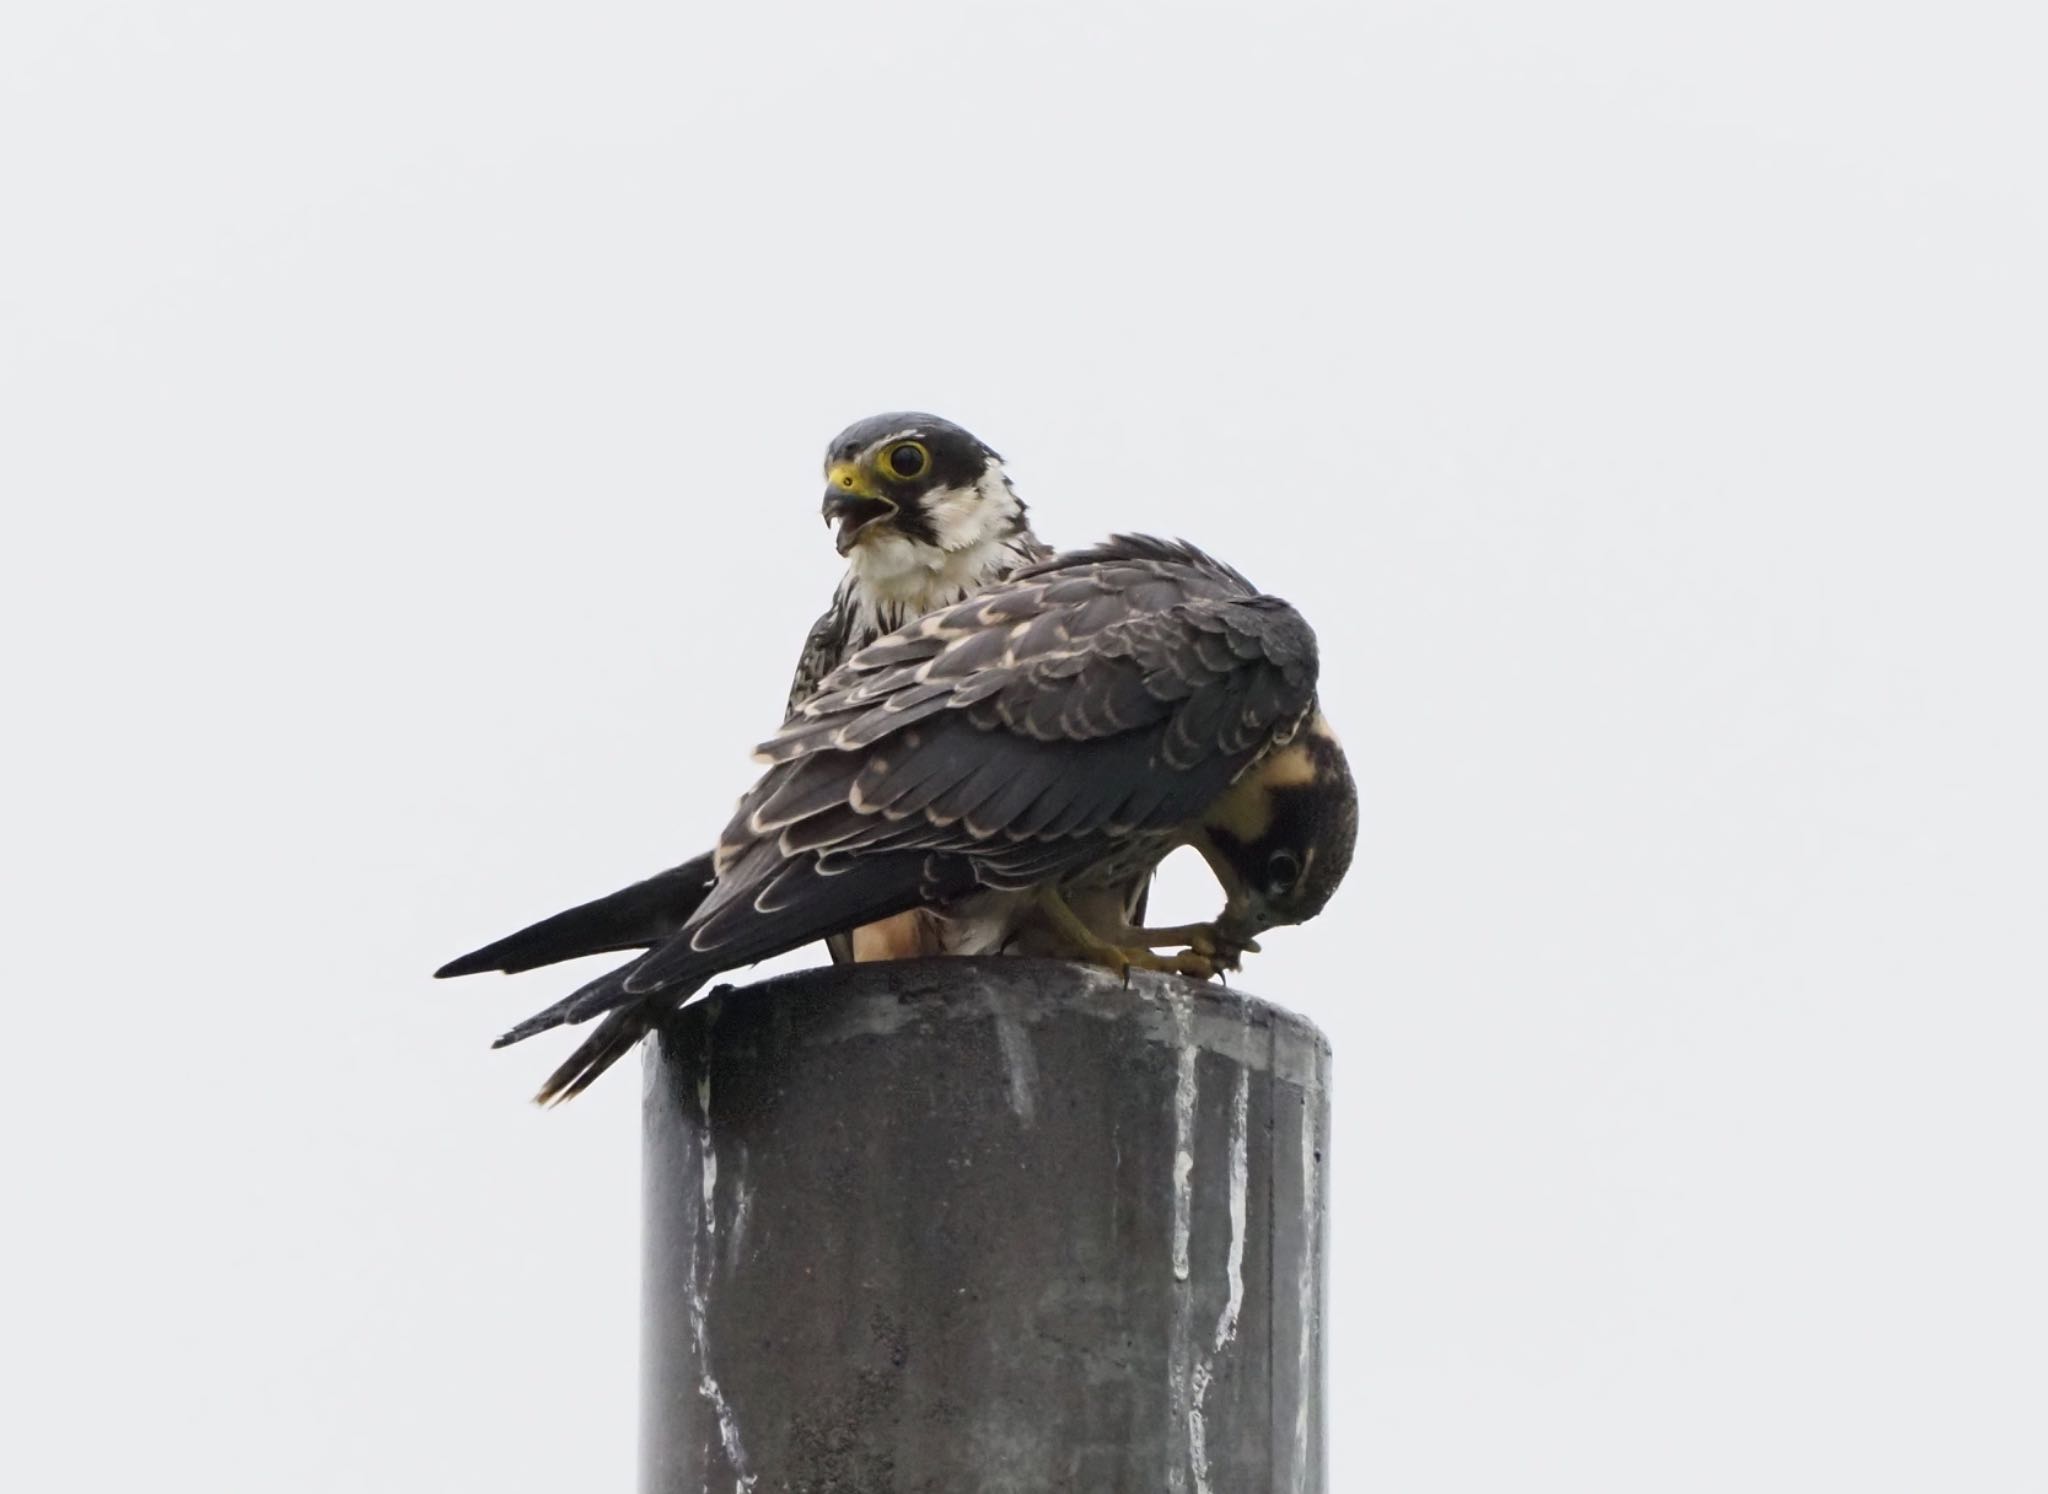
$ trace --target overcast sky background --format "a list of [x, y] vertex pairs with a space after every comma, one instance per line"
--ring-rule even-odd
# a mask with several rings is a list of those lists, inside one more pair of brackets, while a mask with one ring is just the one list
[[[8, 7], [0, 35], [0, 446], [7, 665], [4, 1333], [8, 1484], [28, 1490], [623, 1490], [635, 1451], [638, 1085], [631, 1072], [551, 1115], [524, 1100], [568, 1045], [485, 1046], [575, 974], [434, 985], [441, 959], [701, 848], [728, 813], [838, 563], [816, 512], [823, 441], [858, 415], [919, 406], [959, 418], [1005, 452], [1047, 538], [1155, 530], [1199, 540], [1303, 608], [1325, 640], [1324, 694], [1368, 799], [1359, 861], [1327, 917], [1269, 940], [1245, 985], [1309, 1013], [1337, 1047], [1331, 1469], [1338, 1492], [2048, 1489], [2048, 964], [2044, 697], [2048, 203], [2039, 8], [2015, 4], [929, 4], [79, 3]], [[1207, 910], [1200, 872], [1176, 868], [1165, 908]]]

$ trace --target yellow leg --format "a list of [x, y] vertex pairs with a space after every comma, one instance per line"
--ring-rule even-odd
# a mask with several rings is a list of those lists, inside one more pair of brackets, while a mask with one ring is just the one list
[[[1040, 891], [1038, 901], [1056, 931], [1072, 945], [1075, 957], [1111, 969], [1127, 982], [1132, 968], [1183, 974], [1200, 980], [1214, 977], [1219, 967], [1215, 959], [1193, 948], [1171, 957], [1158, 955], [1144, 943], [1115, 944], [1101, 938], [1076, 914], [1056, 890], [1049, 888]], [[1155, 942], [1170, 944], [1184, 941], [1168, 939]]]

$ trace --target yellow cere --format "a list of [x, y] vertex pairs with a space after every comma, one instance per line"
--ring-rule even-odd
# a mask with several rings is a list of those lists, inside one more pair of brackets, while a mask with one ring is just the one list
[[856, 462], [848, 461], [838, 461], [827, 466], [826, 475], [829, 484], [861, 497], [872, 498], [879, 496], [871, 475]]

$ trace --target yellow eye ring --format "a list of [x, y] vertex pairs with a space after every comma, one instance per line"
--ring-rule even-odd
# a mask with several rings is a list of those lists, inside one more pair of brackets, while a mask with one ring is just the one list
[[893, 444], [880, 453], [877, 460], [877, 469], [884, 477], [904, 481], [914, 480], [928, 472], [931, 466], [931, 457], [928, 449], [920, 441], [904, 440]]

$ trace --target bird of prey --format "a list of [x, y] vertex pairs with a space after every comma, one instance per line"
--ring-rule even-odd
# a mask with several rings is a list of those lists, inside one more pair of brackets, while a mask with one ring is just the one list
[[828, 608], [809, 632], [791, 688], [787, 709], [793, 711], [829, 673], [860, 648], [939, 607], [950, 605], [1052, 551], [1037, 539], [998, 454], [968, 431], [939, 417], [920, 412], [874, 416], [842, 430], [827, 449], [823, 513], [849, 566]]
[[[1103, 545], [1028, 565], [1008, 579], [884, 636], [829, 673], [759, 753], [770, 766], [742, 802], [711, 857], [713, 888], [663, 943], [509, 1031], [498, 1045], [612, 1012], [543, 1089], [542, 1100], [577, 1094], [641, 1038], [651, 1009], [672, 1009], [717, 974], [892, 915], [923, 920], [940, 950], [968, 955], [1025, 946], [1119, 969], [1164, 969], [1201, 977], [1229, 967], [1265, 928], [1304, 921], [1322, 909], [1348, 868], [1357, 824], [1356, 794], [1341, 750], [1316, 706], [1316, 639], [1297, 611], [1186, 544], [1122, 536]], [[1224, 912], [1210, 923], [1149, 931], [1127, 923], [1125, 891], [1182, 844], [1199, 848], [1227, 894]]]
[[[1036, 538], [999, 454], [963, 427], [932, 414], [901, 412], [873, 416], [843, 429], [826, 448], [823, 514], [848, 565], [829, 606], [806, 636], [789, 693], [786, 714], [811, 695], [822, 679], [861, 647], [940, 606], [952, 604], [1052, 551]], [[447, 964], [436, 975], [447, 977], [493, 970], [515, 973], [592, 954], [651, 948], [674, 935], [711, 889], [714, 879], [709, 853], [625, 888], [549, 917]], [[900, 926], [848, 931], [830, 941], [835, 961], [913, 952]]]

